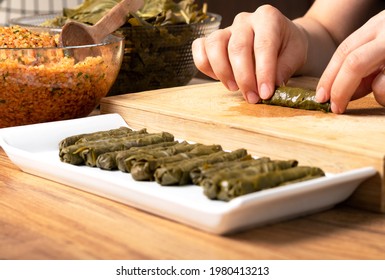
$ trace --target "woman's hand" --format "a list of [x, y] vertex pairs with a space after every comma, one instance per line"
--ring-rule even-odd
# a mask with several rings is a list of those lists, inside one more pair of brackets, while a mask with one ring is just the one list
[[385, 106], [385, 76], [384, 72], [385, 66], [385, 12], [381, 12], [372, 18], [360, 28], [344, 40], [337, 49], [320, 79], [317, 89], [317, 100], [321, 103], [330, 99], [333, 113], [344, 113], [350, 100], [356, 99], [364, 96], [373, 91], [375, 97], [378, 103]]
[[291, 21], [275, 8], [269, 5], [260, 6], [254, 13], [241, 13], [236, 16], [232, 25], [226, 28], [214, 32], [206, 38], [201, 38], [194, 41], [193, 46], [193, 55], [195, 64], [200, 71], [214, 79], [220, 80], [229, 90], [234, 91], [240, 89], [245, 99], [250, 103], [257, 103], [261, 99], [266, 99], [272, 96], [276, 85], [280, 85], [284, 83], [299, 69], [305, 64], [307, 57], [307, 37], [305, 31], [298, 25]]

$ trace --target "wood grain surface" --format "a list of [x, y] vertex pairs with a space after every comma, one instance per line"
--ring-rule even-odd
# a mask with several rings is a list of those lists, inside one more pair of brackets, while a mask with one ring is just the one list
[[228, 236], [217, 236], [202, 232], [186, 226], [136, 209], [131, 207], [20, 171], [8, 158], [0, 147], [0, 259], [166, 259], [170, 260], [179, 259], [316, 259], [385, 259], [385, 220], [382, 214], [359, 210], [342, 204], [329, 211], [289, 221], [254, 229]]
[[[381, 212], [385, 211], [384, 163], [385, 147], [382, 143], [385, 138], [385, 109], [377, 104], [372, 95], [350, 103], [346, 114], [340, 115], [315, 111], [308, 111], [261, 104], [249, 104], [245, 102], [240, 92], [231, 93], [219, 82], [210, 83], [171, 88], [103, 98], [101, 105], [101, 113], [119, 113], [131, 127], [138, 129], [145, 127], [152, 131], [169, 131], [179, 138], [198, 142], [220, 144], [227, 149], [245, 148], [254, 155], [286, 159], [296, 158], [301, 164], [316, 165], [328, 172], [340, 172], [366, 166], [372, 166], [377, 169], [378, 175], [363, 183], [350, 200], [352, 205]], [[299, 77], [289, 81], [288, 85], [314, 88], [318, 80], [310, 77]]]

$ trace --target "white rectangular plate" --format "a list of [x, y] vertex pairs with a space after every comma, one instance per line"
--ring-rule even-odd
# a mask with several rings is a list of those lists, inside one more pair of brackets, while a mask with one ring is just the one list
[[68, 136], [83, 133], [105, 130], [127, 125], [121, 116], [114, 114], [110, 114], [71, 120], [0, 129], [0, 144], [11, 160], [25, 172], [46, 178], [138, 208], [215, 234], [225, 234], [309, 214], [329, 208], [349, 197], [362, 181], [376, 173], [375, 168], [367, 167], [338, 174], [329, 174], [325, 177], [258, 192], [233, 199], [229, 202], [215, 201], [209, 200], [203, 193], [201, 187], [195, 186], [171, 187], [163, 187], [154, 182], [138, 182], [132, 179], [131, 175], [118, 171], [106, 171], [95, 168], [74, 166], [60, 161], [58, 154], [58, 142]]

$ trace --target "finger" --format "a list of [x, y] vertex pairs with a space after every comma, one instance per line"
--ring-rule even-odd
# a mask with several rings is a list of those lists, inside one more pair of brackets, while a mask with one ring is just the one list
[[205, 40], [205, 49], [208, 61], [210, 62], [211, 68], [215, 76], [219, 80], [230, 90], [239, 90], [236, 82], [236, 78], [233, 73], [232, 66], [229, 59], [228, 47], [229, 41], [232, 36], [232, 33], [229, 28], [225, 28], [227, 29], [218, 30], [210, 34]]
[[284, 25], [283, 21], [285, 20], [284, 16], [275, 8], [269, 5], [263, 5], [256, 12], [254, 21], [256, 26], [261, 27], [254, 31], [256, 35], [254, 39], [255, 69], [260, 97], [263, 99], [269, 99], [273, 93], [276, 81], [275, 80], [277, 73], [277, 64], [278, 56], [282, 43], [281, 34], [283, 33], [282, 28]]
[[[296, 27], [289, 32], [292, 33], [288, 36], [291, 36], [290, 43], [283, 47], [278, 56], [277, 69], [276, 84], [279, 85], [285, 84], [294, 73], [304, 65], [306, 61], [307, 48], [307, 44], [303, 42], [307, 41], [306, 36], [300, 28]], [[297, 34], [291, 34], [295, 32]]]
[[365, 44], [348, 54], [339, 71], [337, 74], [332, 86], [330, 98], [332, 111], [336, 113], [343, 113], [346, 109], [347, 105], [354, 95], [363, 80], [372, 73], [377, 71], [384, 63], [385, 57], [384, 53], [385, 49], [385, 42], [379, 42], [379, 40], [374, 40]]
[[215, 74], [208, 59], [205, 48], [205, 38], [199, 38], [195, 40], [194, 40], [192, 45], [192, 49], [193, 59], [197, 69], [206, 75], [212, 78], [217, 80], [218, 79]]
[[320, 78], [317, 88], [316, 93], [316, 100], [319, 102], [325, 102], [330, 100], [331, 96], [331, 92], [333, 84], [345, 60], [356, 47], [354, 43], [352, 45], [346, 40], [338, 47]]
[[[351, 53], [362, 46], [366, 44], [375, 38], [374, 28], [372, 28], [373, 22], [370, 21], [347, 38], [341, 43], [335, 52], [325, 70], [321, 76], [317, 87], [316, 96], [316, 100], [319, 102], [325, 102], [331, 99], [332, 92], [332, 88], [339, 72], [340, 72], [342, 66], [346, 61], [347, 57], [350, 56], [349, 60], [354, 59]], [[334, 107], [336, 111], [344, 111], [343, 106], [339, 110], [337, 106], [332, 104], [332, 108]], [[369, 28], [366, 26], [369, 25]]]
[[228, 46], [228, 55], [234, 75], [235, 81], [245, 98], [250, 103], [257, 103], [260, 99], [258, 94], [256, 78], [255, 72], [254, 53], [253, 49], [254, 31], [251, 27], [251, 22], [249, 25], [250, 14], [246, 13], [242, 13], [237, 15], [231, 28], [231, 35]]
[[[255, 31], [256, 36], [254, 45], [257, 81], [258, 81], [259, 95], [264, 99], [270, 98], [274, 91], [275, 85], [282, 85], [294, 74], [296, 70], [302, 67], [305, 62], [307, 51], [306, 36], [302, 29], [283, 15], [279, 10], [268, 5], [264, 5], [257, 10], [261, 12], [259, 19], [260, 24], [263, 28]], [[269, 25], [262, 24], [267, 21]]]
[[369, 93], [373, 91], [372, 88], [372, 86], [373, 82], [379, 73], [382, 72], [382, 67], [381, 70], [376, 71], [363, 79], [353, 95], [351, 99], [351, 100], [355, 100], [361, 98], [365, 96]]
[[385, 75], [383, 71], [381, 71], [372, 82], [372, 89], [374, 96], [376, 100], [380, 105], [385, 106]]

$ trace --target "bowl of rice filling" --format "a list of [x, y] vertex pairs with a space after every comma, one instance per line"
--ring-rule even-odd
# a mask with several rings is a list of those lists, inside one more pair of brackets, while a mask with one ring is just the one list
[[63, 47], [59, 45], [60, 29], [36, 27], [23, 27], [15, 25], [13, 26], [0, 26], [0, 128], [83, 117], [87, 116], [99, 105], [101, 98], [105, 97], [116, 80], [122, 62], [124, 51], [124, 37], [116, 35], [109, 35], [99, 44], [83, 46]]

